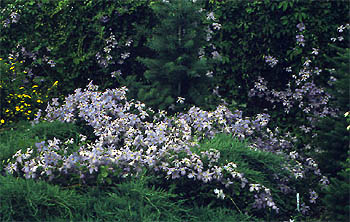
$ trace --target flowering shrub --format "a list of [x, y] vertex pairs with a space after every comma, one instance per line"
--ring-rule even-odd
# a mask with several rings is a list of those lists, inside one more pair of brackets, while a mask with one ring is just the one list
[[[310, 138], [317, 137], [316, 128], [316, 122], [321, 118], [329, 116], [333, 117], [339, 114], [336, 107], [331, 107], [331, 95], [324, 89], [333, 85], [336, 80], [334, 76], [334, 69], [324, 67], [321, 69], [317, 64], [320, 49], [316, 48], [312, 48], [308, 55], [301, 57], [301, 66], [295, 65], [295, 63], [293, 68], [289, 66], [284, 68], [286, 75], [292, 77], [283, 88], [282, 90], [271, 88], [270, 83], [262, 77], [258, 78], [253, 87], [249, 92], [249, 97], [258, 97], [269, 103], [268, 108], [274, 113], [278, 113], [277, 118], [282, 116], [290, 121], [289, 128], [284, 129], [287, 131], [292, 131], [298, 138], [300, 146], [300, 151], [307, 152], [311, 151]], [[295, 48], [289, 52], [289, 56], [294, 56], [299, 55], [306, 42], [301, 36], [307, 29], [303, 23], [297, 24], [297, 40]], [[338, 31], [340, 35], [338, 38], [332, 38], [332, 41], [343, 41], [342, 34], [350, 29], [349, 24], [338, 26]], [[270, 55], [264, 57], [266, 63], [272, 68], [277, 64], [279, 60]], [[285, 114], [277, 112], [283, 108]], [[327, 82], [328, 86], [323, 83]], [[275, 114], [274, 119], [276, 118]]]
[[[93, 128], [93, 132], [98, 138], [94, 141], [86, 142], [86, 136], [82, 135], [79, 140], [69, 139], [63, 141], [56, 139], [41, 142], [23, 152], [19, 151], [14, 155], [6, 167], [7, 172], [27, 178], [39, 178], [54, 181], [79, 181], [83, 183], [88, 183], [97, 179], [100, 183], [112, 184], [114, 179], [136, 176], [145, 168], [168, 179], [176, 180], [181, 178], [206, 184], [221, 184], [225, 189], [225, 194], [230, 195], [230, 190], [236, 186], [249, 191], [254, 194], [255, 202], [252, 206], [256, 208], [270, 208], [277, 212], [279, 208], [273, 200], [270, 188], [255, 181], [251, 181], [240, 171], [240, 167], [234, 162], [220, 162], [220, 148], [199, 152], [199, 143], [205, 138], [212, 138], [219, 133], [225, 133], [241, 139], [250, 138], [254, 145], [251, 150], [260, 150], [260, 144], [270, 144], [270, 152], [280, 152], [291, 144], [275, 137], [271, 131], [266, 128], [269, 116], [265, 114], [259, 114], [252, 118], [243, 118], [241, 111], [232, 112], [222, 105], [218, 106], [215, 111], [209, 112], [193, 107], [186, 113], [181, 113], [174, 117], [168, 117], [164, 111], [155, 112], [140, 102], [126, 100], [127, 88], [109, 89], [103, 92], [97, 91], [98, 87], [90, 83], [85, 90], [76, 89], [74, 94], [67, 97], [60, 107], [57, 98], [48, 103], [43, 119], [47, 121], [59, 120], [66, 122], [75, 122], [81, 119]], [[292, 154], [287, 157], [285, 168], [292, 174], [290, 178], [301, 179], [314, 171], [321, 177], [316, 164], [311, 158], [305, 159], [296, 153]], [[289, 192], [294, 189], [288, 186], [288, 178], [284, 178], [279, 189]], [[277, 180], [282, 179], [276, 175]]]

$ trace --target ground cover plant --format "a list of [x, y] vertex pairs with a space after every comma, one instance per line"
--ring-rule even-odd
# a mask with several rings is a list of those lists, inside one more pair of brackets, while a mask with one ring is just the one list
[[345, 12], [350, 6], [340, 1], [315, 4], [296, 0], [288, 1], [189, 1], [102, 1], [41, 1], [5, 0], [0, 2], [0, 64], [0, 163], [1, 185], [0, 220], [63, 220], [200, 221], [230, 219], [234, 221], [347, 220], [349, 212], [339, 200], [349, 203], [344, 197], [348, 195], [348, 129], [346, 120], [349, 116], [349, 25]]

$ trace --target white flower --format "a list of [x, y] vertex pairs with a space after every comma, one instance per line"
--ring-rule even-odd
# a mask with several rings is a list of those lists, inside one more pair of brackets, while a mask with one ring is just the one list
[[224, 194], [222, 189], [218, 190], [220, 189], [214, 189], [214, 193], [217, 194], [217, 198], [225, 199], [223, 198], [225, 198], [225, 194]]
[[185, 99], [186, 98], [180, 97], [177, 98], [177, 103], [183, 104]]
[[114, 71], [111, 73], [111, 77], [114, 78], [118, 76], [121, 76], [122, 72], [121, 74], [121, 70], [116, 70], [118, 71]]
[[292, 72], [292, 68], [290, 67], [288, 67], [284, 69], [288, 72]]
[[338, 26], [338, 32], [343, 32], [343, 31], [345, 28], [342, 24], [339, 28]]
[[210, 78], [213, 77], [213, 71], [208, 71], [206, 74], [206, 76]]
[[207, 20], [215, 20], [216, 19], [213, 12], [211, 12], [207, 14]]
[[121, 56], [122, 59], [127, 59], [130, 55], [130, 53], [128, 52], [124, 53], [122, 53]]
[[260, 184], [250, 184], [250, 186], [249, 191], [252, 192], [255, 190], [258, 191], [260, 188]]
[[213, 23], [213, 26], [214, 30], [220, 30], [221, 28], [221, 24], [217, 23]]

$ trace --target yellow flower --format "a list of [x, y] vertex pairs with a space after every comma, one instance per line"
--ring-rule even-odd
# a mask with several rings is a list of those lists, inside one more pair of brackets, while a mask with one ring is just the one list
[[1, 61], [4, 59], [0, 58], [0, 62]]
[[0, 121], [1, 124], [4, 124], [5, 122], [4, 118], [3, 120], [2, 118]]
[[5, 112], [9, 112], [11, 110], [7, 109], [6, 108]]
[[39, 86], [37, 85], [33, 85], [32, 88], [37, 88]]
[[13, 66], [9, 68], [11, 69], [9, 70], [12, 70], [16, 67]]
[[53, 85], [52, 86], [52, 87], [57, 85], [58, 83], [58, 81], [55, 81]]
[[41, 103], [43, 102], [39, 99], [38, 98], [37, 103]]
[[21, 109], [17, 106], [15, 107], [16, 111], [19, 111]]
[[13, 60], [13, 58], [11, 57], [7, 57], [11, 60]]
[[24, 89], [23, 85], [22, 87], [18, 88], [20, 89]]
[[28, 113], [31, 113], [33, 111], [29, 110], [28, 109]]
[[36, 90], [33, 90], [33, 92], [36, 92]]

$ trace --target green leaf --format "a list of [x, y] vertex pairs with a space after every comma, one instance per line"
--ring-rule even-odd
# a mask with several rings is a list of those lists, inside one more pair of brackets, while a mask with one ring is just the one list
[[106, 181], [109, 186], [110, 184], [111, 186], [112, 182], [111, 178], [106, 178]]
[[101, 174], [102, 177], [104, 178], [108, 176], [108, 172], [106, 171], [102, 171]]

